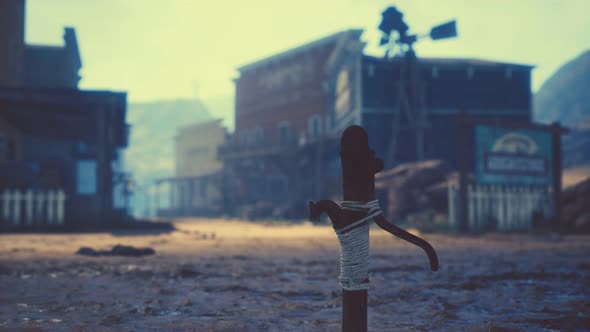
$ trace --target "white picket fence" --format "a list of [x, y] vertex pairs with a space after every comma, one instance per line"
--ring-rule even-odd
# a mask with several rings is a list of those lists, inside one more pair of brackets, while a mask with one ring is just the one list
[[[504, 231], [527, 230], [532, 228], [534, 218], [538, 216], [544, 218], [550, 217], [552, 213], [552, 194], [550, 189], [542, 187], [515, 187], [480, 185], [469, 185], [467, 189], [467, 215], [469, 231], [479, 232], [489, 230]], [[449, 224], [452, 229], [458, 229], [459, 199], [459, 190], [457, 186], [448, 187], [448, 202]]]
[[41, 225], [60, 225], [64, 224], [66, 194], [61, 190], [55, 190], [39, 191], [29, 190], [22, 192], [18, 190], [5, 190], [0, 196], [0, 223], [6, 227], [11, 227]]

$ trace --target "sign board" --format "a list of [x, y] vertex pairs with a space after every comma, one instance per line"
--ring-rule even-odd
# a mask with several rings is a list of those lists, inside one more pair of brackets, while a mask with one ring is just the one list
[[84, 195], [92, 195], [96, 194], [97, 188], [97, 164], [95, 160], [79, 160], [77, 163], [77, 193]]
[[340, 70], [337, 76], [335, 94], [335, 101], [334, 108], [337, 119], [338, 118], [342, 117], [350, 111], [352, 107], [351, 88], [351, 79], [349, 73], [349, 69], [345, 67]]
[[553, 179], [553, 168], [552, 139], [551, 132], [533, 129], [500, 127], [485, 125], [476, 125], [475, 130], [475, 142], [476, 146], [475, 155], [475, 167], [476, 183], [489, 184], [552, 185]]

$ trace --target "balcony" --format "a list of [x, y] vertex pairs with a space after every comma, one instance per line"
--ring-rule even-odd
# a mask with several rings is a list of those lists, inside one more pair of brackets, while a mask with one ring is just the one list
[[263, 141], [256, 143], [245, 144], [227, 143], [218, 148], [218, 160], [224, 161], [235, 160], [245, 158], [251, 158], [260, 157], [283, 154], [283, 153], [294, 152], [298, 147], [297, 141], [294, 137], [280, 142], [268, 140], [269, 141]]

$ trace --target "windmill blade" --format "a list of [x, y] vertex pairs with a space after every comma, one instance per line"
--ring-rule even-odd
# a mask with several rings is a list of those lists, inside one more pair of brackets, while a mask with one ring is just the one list
[[456, 37], [457, 36], [456, 21], [457, 20], [453, 20], [446, 23], [436, 26], [432, 28], [430, 34], [430, 38], [433, 40], [437, 40]]

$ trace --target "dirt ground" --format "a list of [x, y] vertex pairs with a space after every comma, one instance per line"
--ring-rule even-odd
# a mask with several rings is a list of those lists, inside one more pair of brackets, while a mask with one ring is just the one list
[[[338, 282], [339, 250], [337, 239], [330, 226], [314, 226], [310, 224], [269, 226], [229, 220], [192, 220], [176, 221], [177, 230], [170, 233], [24, 234], [0, 234], [0, 331], [340, 331], [341, 295]], [[419, 249], [376, 228], [371, 230], [371, 288], [369, 292], [369, 331], [590, 331], [590, 236], [489, 234], [484, 236], [462, 237], [447, 235], [423, 235], [438, 251], [441, 268], [438, 272], [430, 272], [425, 254]], [[126, 257], [91, 257], [74, 255], [79, 247], [88, 246], [98, 249], [107, 249], [116, 244], [153, 247], [157, 254], [140, 258]]]

